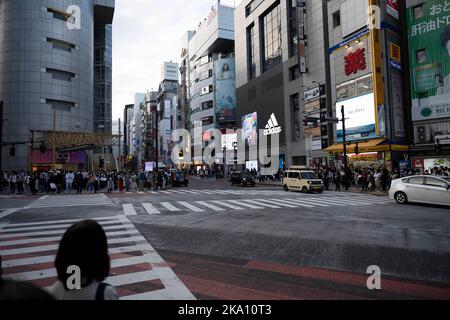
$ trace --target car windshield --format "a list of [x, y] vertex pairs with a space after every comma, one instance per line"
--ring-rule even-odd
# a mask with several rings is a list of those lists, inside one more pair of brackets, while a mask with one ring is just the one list
[[313, 179], [317, 179], [317, 177], [315, 173], [313, 172], [303, 172], [302, 174], [301, 172], [302, 179], [306, 179], [310, 180]]

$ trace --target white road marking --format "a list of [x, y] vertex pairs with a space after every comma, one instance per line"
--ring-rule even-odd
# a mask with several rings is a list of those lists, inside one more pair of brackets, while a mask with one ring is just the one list
[[265, 203], [273, 204], [278, 205], [283, 207], [292, 208], [298, 208], [298, 206], [291, 204], [289, 204], [284, 201], [280, 199], [259, 199], [256, 201], [259, 201]]
[[[281, 209], [282, 207], [271, 204], [265, 203], [263, 205], [266, 207], [276, 209]], [[259, 205], [261, 204], [261, 202], [257, 200], [253, 200], [245, 199], [247, 200], [243, 200], [243, 201], [256, 204]]]
[[166, 202], [161, 202], [160, 205], [161, 205], [169, 211], [172, 212], [177, 212], [181, 211], [181, 210], [171, 204], [172, 203]]
[[212, 204], [208, 203], [204, 201], [196, 201], [197, 204], [201, 205], [210, 209], [217, 212], [226, 211], [225, 209], [221, 208], [218, 207]]
[[153, 214], [160, 214], [161, 212], [157, 209], [150, 203], [143, 203], [142, 205], [148, 214], [152, 215]]
[[137, 215], [137, 214], [132, 204], [123, 204], [123, 210], [125, 215], [127, 216], [131, 216], [131, 215], [133, 216]]
[[257, 206], [250, 204], [243, 202], [245, 201], [239, 200], [228, 200], [228, 202], [234, 203], [239, 205], [242, 206], [252, 209], [263, 209], [266, 207]]
[[202, 212], [206, 211], [193, 205], [187, 202], [181, 201], [177, 203], [185, 207], [194, 212]]
[[236, 206], [233, 205], [224, 201], [211, 201], [222, 206], [233, 209], [234, 210], [244, 210], [244, 208]]
[[303, 205], [310, 205], [318, 207], [329, 207], [332, 205], [322, 203], [309, 199], [300, 199], [286, 198], [282, 200], [288, 201], [293, 203], [297, 203]]

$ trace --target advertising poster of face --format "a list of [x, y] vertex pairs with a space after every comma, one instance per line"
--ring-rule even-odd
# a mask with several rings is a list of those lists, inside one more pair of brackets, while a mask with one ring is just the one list
[[257, 145], [257, 138], [258, 134], [257, 125], [257, 114], [255, 111], [254, 113], [244, 116], [242, 120], [242, 134], [244, 143], [246, 142], [250, 145]]
[[234, 58], [227, 58], [223, 59], [219, 59], [214, 62], [216, 87], [215, 93], [216, 97], [216, 116], [219, 122], [229, 122], [235, 120], [236, 100], [235, 71], [235, 62]]
[[[374, 93], [369, 94], [336, 103], [336, 110], [341, 110], [341, 106], [343, 105], [345, 109], [346, 125], [346, 141], [352, 141], [377, 137], [376, 131], [374, 103]], [[337, 126], [337, 138], [338, 142], [343, 142], [343, 134], [342, 121]]]
[[411, 77], [411, 90], [413, 102], [412, 113], [413, 121], [425, 120], [450, 117], [450, 2], [439, 0], [428, 0], [418, 7], [412, 6], [407, 9], [407, 17], [410, 63]]

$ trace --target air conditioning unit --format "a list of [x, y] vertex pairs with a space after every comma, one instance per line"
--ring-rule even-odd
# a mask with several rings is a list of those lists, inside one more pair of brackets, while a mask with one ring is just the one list
[[430, 131], [428, 126], [417, 126], [416, 128], [416, 132], [415, 139], [416, 143], [422, 144], [429, 143], [430, 141]]

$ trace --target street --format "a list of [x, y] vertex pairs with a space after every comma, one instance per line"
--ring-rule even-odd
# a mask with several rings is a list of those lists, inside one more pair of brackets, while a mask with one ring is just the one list
[[[444, 207], [417, 205], [399, 206], [385, 196], [346, 192], [339, 193], [331, 191], [321, 194], [285, 193], [279, 187], [259, 186], [252, 188], [232, 187], [223, 181], [192, 179], [188, 187], [138, 192], [105, 194], [16, 196], [0, 195], [0, 253], [5, 277], [28, 281], [45, 288], [52, 285], [57, 278], [53, 263], [59, 240], [64, 232], [72, 223], [84, 219], [94, 219], [100, 222], [107, 233], [112, 264], [110, 277], [105, 281], [117, 287], [121, 299], [256, 299], [260, 300], [281, 299], [450, 299], [450, 210]], [[381, 270], [381, 290], [368, 290], [368, 266], [378, 266]]]

